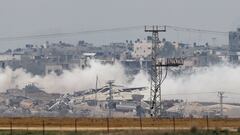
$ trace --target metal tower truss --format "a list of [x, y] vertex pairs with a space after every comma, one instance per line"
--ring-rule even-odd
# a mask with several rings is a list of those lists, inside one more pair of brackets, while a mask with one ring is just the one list
[[166, 26], [145, 26], [145, 32], [151, 32], [152, 34], [152, 50], [151, 59], [152, 63], [151, 70], [151, 77], [150, 96], [150, 104], [151, 116], [154, 117], [160, 117], [162, 113], [163, 109], [162, 103], [161, 100], [161, 86], [163, 82], [167, 76], [167, 73], [168, 67], [178, 66], [183, 64], [183, 60], [179, 58], [178, 59], [174, 58], [160, 59], [159, 56], [159, 42], [160, 44], [159, 36], [159, 32], [166, 32]]

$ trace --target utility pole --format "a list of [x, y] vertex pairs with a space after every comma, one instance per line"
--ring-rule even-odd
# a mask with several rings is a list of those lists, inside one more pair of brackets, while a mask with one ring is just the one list
[[96, 80], [95, 89], [95, 96], [96, 106], [97, 104], [97, 94], [98, 82], [98, 76], [96, 76]]
[[[159, 32], [166, 32], [166, 26], [145, 26], [145, 32], [151, 32], [152, 34], [152, 44], [151, 63], [151, 75], [150, 94], [150, 104], [151, 116], [154, 117], [160, 117], [163, 109], [161, 99], [161, 85], [165, 79], [167, 75], [167, 68], [169, 67], [183, 65], [183, 60], [181, 59], [169, 58], [165, 61], [163, 60], [159, 60], [159, 42], [160, 44], [159, 36]], [[164, 76], [163, 70], [164, 66], [166, 70]]]
[[218, 92], [218, 95], [220, 99], [220, 117], [223, 118], [223, 96], [224, 92]]
[[106, 83], [109, 84], [109, 94], [108, 105], [109, 113], [109, 117], [112, 117], [112, 111], [113, 99], [112, 92], [112, 88], [114, 81], [115, 80], [110, 80]]

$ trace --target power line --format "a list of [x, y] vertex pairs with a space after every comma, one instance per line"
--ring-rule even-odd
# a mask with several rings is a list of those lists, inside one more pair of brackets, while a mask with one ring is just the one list
[[[104, 29], [88, 30], [75, 32], [71, 32], [55, 33], [42, 34], [30, 35], [18, 36], [14, 36], [0, 37], [0, 41], [12, 41], [28, 39], [46, 38], [53, 37], [63, 37], [79, 35], [95, 33], [108, 32], [127, 31], [137, 29], [143, 29], [144, 27], [144, 25], [138, 25], [134, 26], [121, 27], [109, 28]], [[168, 28], [177, 31], [184, 31], [191, 32], [202, 33], [219, 34], [224, 34], [224, 35], [228, 34], [228, 32], [218, 31], [207, 30], [201, 29], [192, 28], [184, 27], [175, 26], [169, 25], [164, 25]]]
[[239, 98], [227, 97], [224, 98], [231, 99], [238, 100], [239, 102]]
[[176, 26], [166, 25], [167, 27], [176, 31], [183, 31], [192, 32], [201, 33], [216, 34], [221, 34], [225, 35], [229, 33], [230, 32], [220, 31], [206, 30], [202, 29], [190, 28], [186, 27], [182, 27]]
[[120, 27], [112, 28], [102, 29], [90, 30], [75, 32], [56, 33], [45, 34], [29, 35], [22, 36], [8, 37], [0, 37], [0, 41], [11, 41], [27, 39], [45, 38], [52, 37], [61, 37], [72, 36], [86, 34], [96, 33], [105, 32], [123, 31], [125, 31], [137, 29], [141, 29], [139, 28], [143, 29], [144, 26], [139, 25], [139, 26]]
[[228, 94], [240, 95], [240, 93], [234, 92], [224, 92]]
[[203, 92], [189, 93], [181, 93], [169, 94], [165, 94], [162, 96], [172, 96], [177, 95], [175, 96], [180, 95], [195, 95], [204, 94], [208, 94], [212, 93], [210, 94], [217, 93], [217, 91], [215, 92]]
[[[218, 93], [218, 91], [211, 91], [209, 92], [199, 92], [185, 93], [179, 93], [165, 94], [162, 96], [167, 96], [182, 95], [192, 95], [207, 94], [211, 94]], [[240, 93], [234, 92], [221, 91], [224, 92], [226, 94], [230, 95], [234, 94], [235, 95], [240, 95]], [[201, 91], [199, 90], [191, 90], [194, 91]], [[173, 91], [172, 89], [171, 91]]]

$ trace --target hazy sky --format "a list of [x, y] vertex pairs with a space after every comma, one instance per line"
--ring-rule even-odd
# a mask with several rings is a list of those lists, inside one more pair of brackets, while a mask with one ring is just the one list
[[[130, 26], [152, 24], [163, 24], [181, 26], [205, 29], [225, 31], [233, 30], [238, 26], [240, 26], [240, 7], [239, 9], [240, 1], [238, 0], [0, 0], [0, 37], [17, 36], [39, 34], [66, 32], [75, 32], [85, 30]], [[29, 39], [18, 41], [0, 41], [0, 50], [11, 48], [23, 45], [27, 43], [33, 43], [37, 44], [45, 42], [46, 40], [55, 41], [59, 40], [76, 42], [80, 39], [85, 39], [90, 42], [97, 43], [104, 43], [108, 41], [119, 41], [127, 38], [130, 39], [143, 36], [144, 31], [139, 31], [122, 32], [110, 34], [107, 33], [77, 36], [68, 38], [42, 39]]]

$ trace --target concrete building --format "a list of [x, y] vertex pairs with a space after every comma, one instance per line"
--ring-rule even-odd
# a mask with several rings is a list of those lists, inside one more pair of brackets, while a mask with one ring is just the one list
[[238, 28], [237, 31], [233, 31], [229, 32], [229, 49], [230, 53], [229, 51], [230, 58], [230, 62], [231, 62], [235, 63], [239, 61], [239, 56], [240, 56], [238, 52], [240, 52], [240, 28]]
[[0, 54], [0, 61], [6, 61], [17, 60], [21, 60], [21, 55], [7, 54]]
[[[216, 104], [206, 105], [196, 102], [191, 102], [185, 103], [187, 102], [184, 102], [176, 104], [175, 105], [167, 109], [167, 113], [169, 117], [176, 116], [188, 117], [201, 118], [208, 116], [210, 118], [219, 118], [220, 116], [220, 104]], [[240, 107], [239, 105], [223, 104], [223, 113], [224, 117], [233, 118], [239, 118], [240, 116], [240, 115], [238, 112], [240, 111]]]
[[29, 109], [33, 107], [33, 101], [29, 99], [24, 99], [26, 100], [22, 100], [20, 103], [20, 107], [27, 109]]
[[152, 43], [148, 41], [144, 40], [142, 41], [137, 41], [134, 43], [133, 52], [132, 54], [133, 58], [138, 58], [136, 59], [143, 58], [147, 58], [150, 54], [151, 56], [152, 47]]
[[52, 72], [57, 74], [58, 75], [62, 73], [63, 71], [63, 69], [62, 65], [55, 65], [51, 64], [53, 65], [46, 65], [45, 68], [45, 73], [46, 75], [52, 73]]

